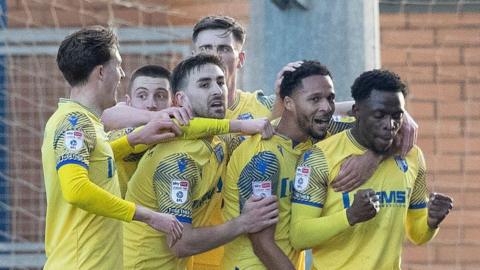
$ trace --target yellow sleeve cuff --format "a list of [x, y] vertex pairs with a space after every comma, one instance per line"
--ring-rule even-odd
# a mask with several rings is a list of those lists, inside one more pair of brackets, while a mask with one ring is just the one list
[[406, 225], [406, 232], [407, 236], [411, 242], [417, 245], [423, 244], [429, 241], [435, 237], [438, 232], [438, 228], [434, 229], [430, 228], [427, 223], [428, 215], [428, 211], [426, 207], [422, 209], [409, 209], [407, 213], [407, 217], [405, 227]]
[[135, 148], [131, 146], [128, 141], [127, 135], [124, 135], [110, 142], [110, 145], [113, 151], [115, 159], [119, 160], [122, 159], [133, 152]]
[[196, 139], [203, 138], [215, 135], [219, 135], [229, 133], [230, 127], [230, 119], [222, 119], [200, 118], [195, 118], [189, 121], [189, 125], [185, 126], [180, 126], [183, 133], [182, 136], [183, 139]]
[[58, 175], [63, 197], [69, 203], [90, 213], [98, 215], [112, 218], [128, 222], [132, 220], [136, 210], [135, 205], [133, 202], [126, 201], [106, 191], [89, 180], [88, 171], [82, 166], [74, 164], [66, 164], [58, 169]]

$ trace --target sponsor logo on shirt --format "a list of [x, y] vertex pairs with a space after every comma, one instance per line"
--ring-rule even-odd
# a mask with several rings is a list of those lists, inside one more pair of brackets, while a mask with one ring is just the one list
[[171, 187], [171, 198], [174, 203], [179, 204], [184, 204], [187, 200], [188, 198], [189, 182], [185, 180], [172, 180]]

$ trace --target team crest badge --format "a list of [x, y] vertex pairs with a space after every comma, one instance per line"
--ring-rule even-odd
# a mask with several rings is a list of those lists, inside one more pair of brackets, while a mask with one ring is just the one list
[[237, 118], [239, 120], [245, 120], [254, 119], [252, 114], [248, 112], [249, 113], [244, 113], [239, 115]]
[[305, 191], [308, 186], [311, 169], [308, 167], [301, 166], [297, 167], [295, 179], [294, 184], [294, 189], [297, 191]]
[[84, 136], [82, 132], [81, 131], [73, 130], [68, 130], [70, 131], [65, 131], [64, 139], [64, 145], [67, 150], [76, 152], [80, 150], [83, 146], [84, 140]]
[[268, 197], [272, 195], [272, 185], [271, 181], [253, 181], [252, 184], [253, 195], [260, 197]]
[[188, 181], [182, 180], [173, 180], [171, 184], [171, 198], [174, 203], [179, 204], [183, 204], [187, 201], [188, 197], [189, 184]]
[[401, 158], [400, 156], [396, 156], [395, 159], [396, 164], [399, 169], [403, 172], [404, 172], [404, 173], [408, 171], [408, 164], [406, 160]]
[[71, 115], [68, 119], [68, 120], [72, 126], [73, 127], [75, 127], [78, 121], [78, 117], [75, 115]]

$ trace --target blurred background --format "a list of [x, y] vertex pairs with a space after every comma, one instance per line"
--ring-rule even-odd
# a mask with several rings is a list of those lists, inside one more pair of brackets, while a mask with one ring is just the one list
[[44, 263], [44, 231], [46, 203], [40, 152], [44, 125], [55, 109], [59, 98], [68, 96], [69, 88], [57, 68], [55, 58], [59, 44], [65, 36], [83, 26], [97, 24], [113, 26], [119, 35], [126, 79], [122, 84], [119, 99], [123, 97], [130, 73], [139, 66], [147, 64], [159, 64], [172, 68], [180, 60], [191, 54], [191, 28], [202, 16], [222, 14], [234, 17], [247, 27], [246, 63], [239, 77], [239, 88], [249, 91], [259, 89], [272, 93], [275, 76], [282, 66], [290, 61], [302, 59], [318, 59], [332, 70], [339, 101], [349, 99], [349, 86], [362, 71], [377, 67], [387, 68], [399, 73], [408, 84], [410, 92], [406, 106], [420, 126], [418, 143], [425, 153], [428, 167], [428, 183], [430, 190], [448, 193], [455, 199], [455, 209], [443, 224], [438, 236], [426, 246], [416, 246], [406, 243], [403, 256], [403, 269], [456, 269], [461, 270], [480, 269], [480, 184], [478, 180], [480, 172], [480, 1], [454, 0], [217, 0], [0, 0], [0, 269], [39, 269]]

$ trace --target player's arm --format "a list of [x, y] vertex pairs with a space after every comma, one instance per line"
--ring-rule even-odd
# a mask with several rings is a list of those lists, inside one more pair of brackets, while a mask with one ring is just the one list
[[210, 136], [231, 133], [240, 133], [247, 135], [262, 134], [262, 138], [270, 138], [273, 134], [273, 128], [266, 118], [247, 120], [212, 119], [210, 118], [195, 118], [189, 121], [189, 125], [179, 126], [183, 133], [181, 137], [185, 139], [193, 139], [204, 138]]
[[315, 246], [321, 245], [335, 236], [358, 223], [368, 220], [374, 217], [377, 213], [376, 206], [378, 207], [378, 197], [373, 190], [360, 190], [355, 194], [353, 204], [348, 208], [328, 216], [321, 216], [326, 197], [328, 186], [329, 171], [326, 158], [321, 150], [317, 148], [313, 148], [305, 153], [301, 158], [297, 170], [307, 169], [311, 172], [308, 177], [296, 176], [292, 201], [292, 217], [290, 226], [290, 240], [294, 248], [301, 250], [311, 248]]
[[248, 232], [257, 231], [277, 222], [278, 211], [275, 198], [265, 199], [252, 198], [245, 206], [244, 211], [239, 217], [223, 224], [216, 226], [196, 228], [192, 227], [192, 215], [193, 207], [192, 190], [195, 185], [200, 185], [199, 167], [186, 153], [177, 153], [163, 159], [158, 165], [153, 178], [157, 202], [160, 212], [172, 214], [183, 223], [184, 227], [182, 238], [171, 247], [172, 252], [178, 257], [185, 257], [200, 253], [214, 248], [224, 244], [232, 240], [239, 235]]
[[407, 213], [406, 228], [406, 234], [410, 241], [418, 245], [425, 243], [432, 239], [438, 231], [438, 226], [448, 214], [453, 206], [452, 200], [447, 195], [432, 193], [430, 196], [429, 200], [427, 199], [428, 193], [426, 183], [426, 168], [424, 158], [422, 152], [418, 150], [419, 169], [410, 200], [409, 209]]
[[87, 117], [82, 114], [72, 116], [76, 119], [75, 124], [72, 124], [71, 117], [63, 122], [56, 131], [54, 150], [57, 162], [56, 167], [59, 179], [60, 186], [63, 198], [69, 203], [79, 208], [91, 213], [124, 221], [139, 220], [145, 221], [150, 225], [155, 225], [157, 229], [169, 233], [173, 233], [170, 229], [171, 224], [175, 230], [181, 226], [172, 216], [158, 215], [150, 210], [144, 211], [131, 202], [126, 201], [106, 191], [95, 184], [90, 180], [88, 172], [89, 165], [90, 153], [94, 150], [96, 142], [96, 136], [93, 125]]
[[104, 124], [106, 130], [115, 130], [130, 127], [136, 127], [147, 124], [150, 121], [156, 119], [169, 119], [174, 118], [182, 125], [188, 124], [189, 120], [193, 118], [191, 110], [187, 107], [172, 107], [159, 111], [151, 111], [139, 109], [129, 106], [124, 103], [118, 103], [118, 104], [105, 110], [102, 114], [101, 119]]
[[[262, 196], [268, 196], [275, 195], [278, 186], [279, 173], [280, 169], [278, 160], [274, 153], [268, 151], [262, 151], [260, 142], [259, 147], [248, 160], [250, 160], [241, 171], [238, 179], [239, 195], [241, 204], [248, 198], [253, 195]], [[275, 224], [263, 230], [255, 233], [248, 234], [254, 251], [257, 256], [268, 269], [294, 269], [293, 265], [288, 258], [278, 246], [275, 241]]]

